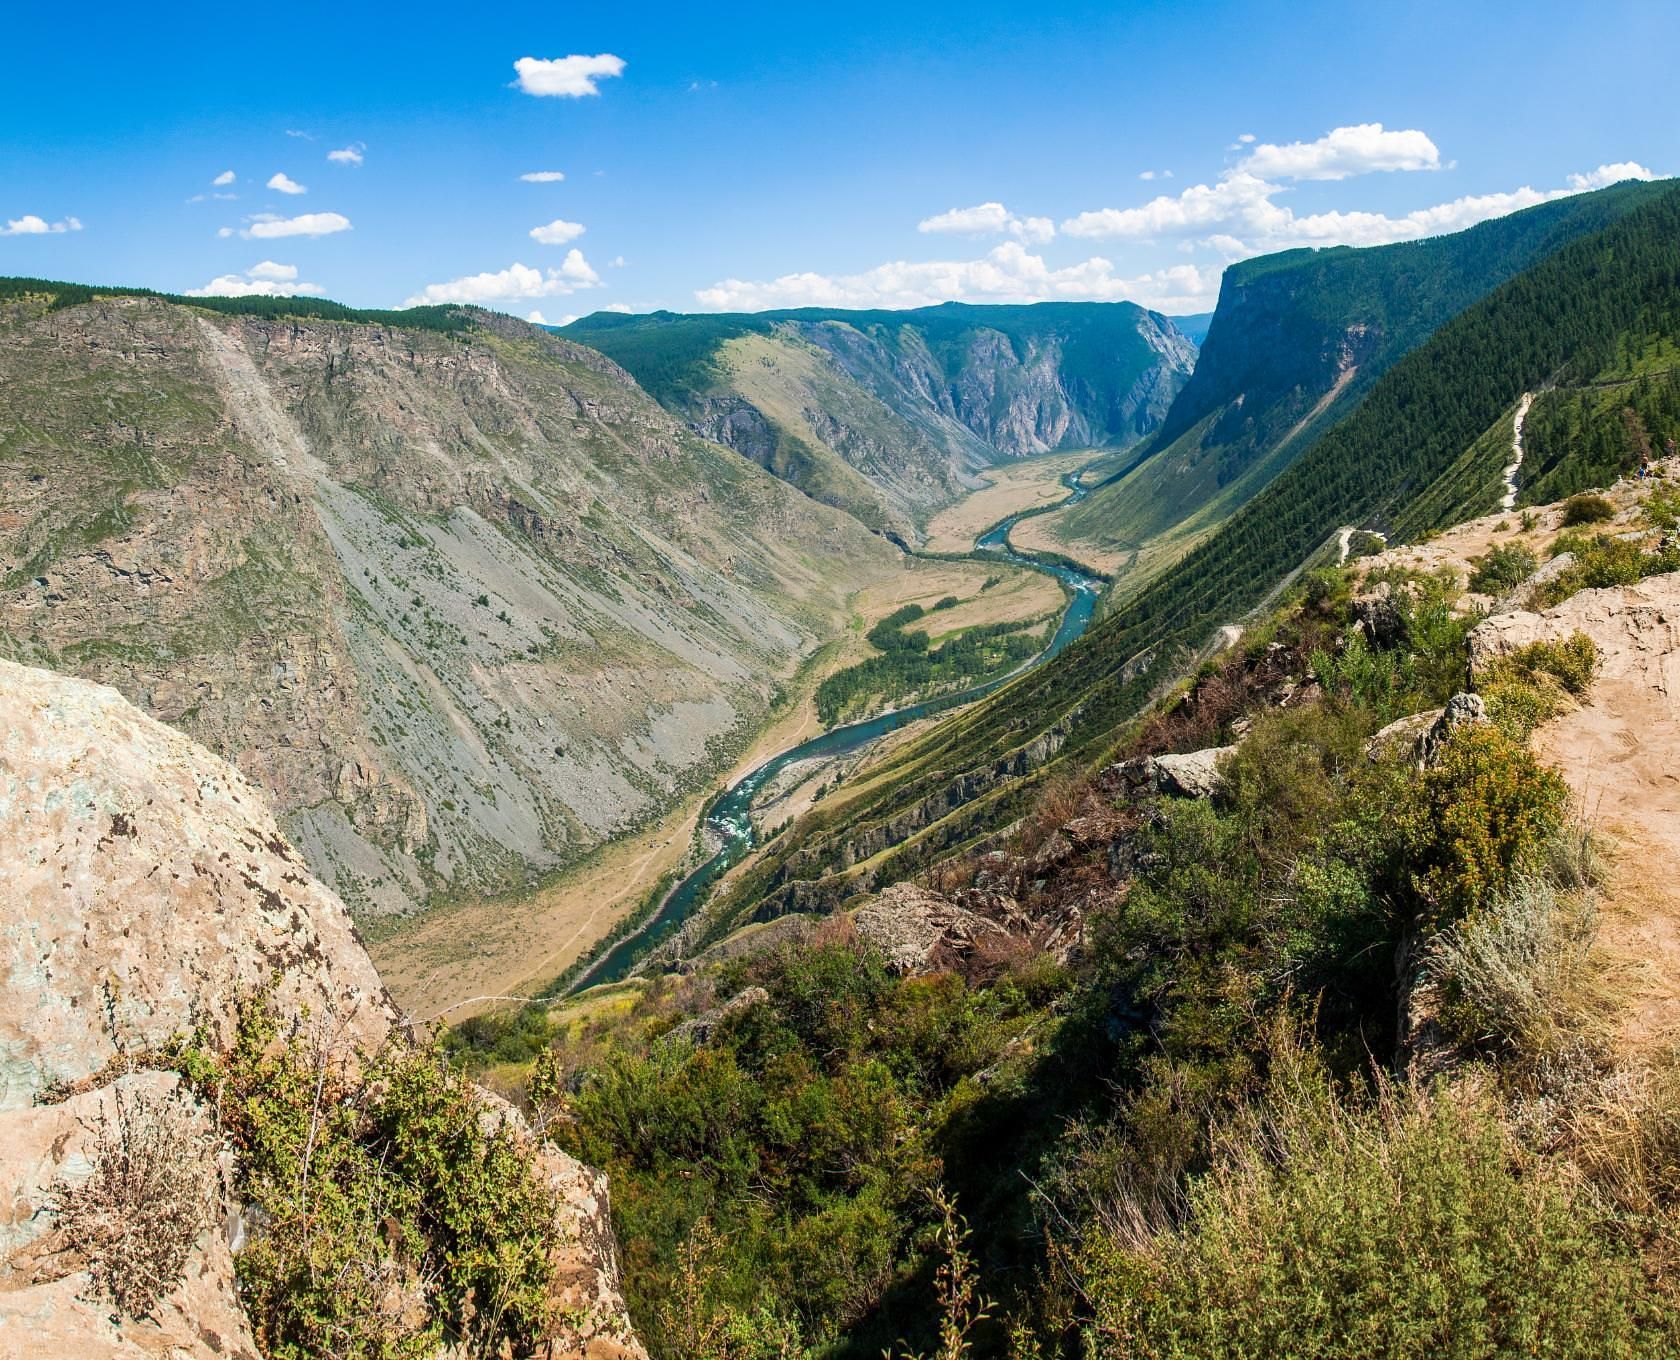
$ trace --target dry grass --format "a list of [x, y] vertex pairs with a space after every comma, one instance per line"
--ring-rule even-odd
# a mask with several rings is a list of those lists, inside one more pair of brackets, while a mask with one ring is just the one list
[[182, 1280], [188, 1254], [208, 1222], [216, 1193], [213, 1142], [182, 1100], [172, 1095], [160, 1098], [116, 1087], [90, 1130], [92, 1173], [83, 1181], [56, 1186], [53, 1207], [68, 1245], [86, 1261], [96, 1289], [130, 1317], [143, 1318]]

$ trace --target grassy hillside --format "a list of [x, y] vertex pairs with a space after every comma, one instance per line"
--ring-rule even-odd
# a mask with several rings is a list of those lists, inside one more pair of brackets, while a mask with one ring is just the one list
[[1663, 183], [1630, 183], [1532, 208], [1449, 236], [1382, 247], [1290, 251], [1233, 265], [1225, 274], [1220, 302], [1194, 371], [1135, 469], [1056, 520], [1058, 538], [1066, 543], [1139, 553], [1136, 580], [1120, 582], [1122, 593], [1133, 592], [1248, 501], [1359, 404], [1386, 371], [1450, 318], [1567, 242], [1589, 235], [1666, 192]]
[[[1614, 225], [1559, 250], [1477, 303], [1392, 368], [1350, 418], [1318, 442], [1208, 540], [1110, 615], [1060, 658], [899, 751], [871, 774], [868, 785], [827, 801], [785, 849], [769, 854], [723, 913], [751, 911], [768, 894], [775, 909], [806, 901], [840, 899], [868, 877], [891, 882], [949, 847], [1010, 821], [1054, 765], [1090, 761], [1111, 745], [1162, 677], [1172, 675], [1216, 627], [1238, 621], [1343, 524], [1391, 525], [1501, 419], [1523, 392], [1601, 372], [1627, 350], [1626, 336], [1680, 336], [1680, 186], [1666, 185]], [[1586, 451], [1563, 454], [1558, 468], [1576, 467]]]

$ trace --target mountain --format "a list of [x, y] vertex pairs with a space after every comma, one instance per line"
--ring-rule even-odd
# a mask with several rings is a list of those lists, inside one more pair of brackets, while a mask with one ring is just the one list
[[1128, 303], [1047, 303], [1028, 306], [949, 305], [902, 311], [789, 310], [751, 314], [593, 314], [564, 328], [561, 334], [598, 349], [625, 367], [652, 395], [701, 433], [737, 450], [826, 503], [844, 508], [874, 529], [914, 538], [930, 513], [977, 484], [974, 473], [999, 461], [1049, 450], [1132, 444], [1155, 429], [1195, 364], [1196, 347], [1166, 318]]
[[709, 781], [762, 723], [778, 682], [845, 621], [850, 593], [894, 568], [895, 548], [675, 421], [601, 354], [504, 316], [457, 308], [371, 315], [312, 301], [191, 301], [14, 279], [0, 284], [0, 653], [105, 683], [222, 755], [265, 789], [309, 864], [365, 919], [435, 900], [512, 890], [659, 813]]
[[[874, 884], [897, 881], [946, 852], [1014, 822], [1053, 773], [1093, 762], [1117, 741], [1158, 687], [1172, 684], [1222, 626], [1238, 624], [1344, 526], [1369, 525], [1419, 535], [1454, 521], [1463, 505], [1485, 508], [1497, 500], [1506, 445], [1487, 438], [1528, 394], [1554, 384], [1564, 391], [1630, 364], [1648, 364], [1680, 345], [1680, 185], [1667, 181], [1642, 190], [1612, 225], [1564, 245], [1445, 324], [1374, 382], [1351, 414], [1312, 446], [1204, 542], [1107, 615], [1084, 638], [1053, 661], [883, 758], [856, 792], [829, 796], [796, 830], [767, 852], [718, 909], [715, 931], [743, 918], [838, 902]], [[1583, 443], [1562, 452], [1547, 477], [1567, 478], [1596, 458], [1596, 445]], [[1680, 426], [1657, 423], [1652, 438], [1680, 435]]]
[[1152, 438], [1127, 471], [1054, 522], [1053, 538], [1076, 554], [1081, 546], [1129, 556], [1132, 580], [1121, 579], [1121, 591], [1134, 590], [1215, 529], [1359, 404], [1383, 374], [1448, 320], [1514, 276], [1568, 242], [1599, 230], [1666, 191], [1663, 183], [1630, 183], [1541, 205], [1447, 236], [1380, 247], [1295, 250], [1234, 264], [1225, 272], [1218, 305], [1193, 373]]

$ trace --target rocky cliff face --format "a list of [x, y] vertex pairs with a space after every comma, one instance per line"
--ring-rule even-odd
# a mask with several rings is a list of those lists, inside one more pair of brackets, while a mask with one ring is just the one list
[[[146, 1319], [130, 1317], [100, 1297], [59, 1216], [55, 1188], [87, 1180], [98, 1152], [96, 1133], [124, 1103], [169, 1118], [181, 1137], [215, 1143], [212, 1115], [166, 1067], [161, 1056], [173, 1038], [198, 1031], [218, 1046], [230, 1040], [238, 1000], [271, 986], [278, 1017], [309, 1028], [347, 1061], [384, 1043], [397, 1017], [340, 901], [310, 875], [256, 789], [225, 762], [134, 708], [112, 689], [0, 661], [0, 912], [0, 1184], [0, 1353], [18, 1360], [79, 1360], [83, 1356], [256, 1357], [257, 1347], [235, 1291], [233, 1253], [241, 1220], [237, 1204], [218, 1202], [191, 1245], [180, 1280]], [[590, 1334], [549, 1337], [550, 1355], [640, 1357], [618, 1291], [604, 1177], [533, 1139], [530, 1156], [557, 1196], [552, 1288], [574, 1316], [592, 1318]], [[221, 1152], [225, 1183], [233, 1183], [235, 1152]], [[508, 1117], [488, 1102], [487, 1117]]]
[[973, 473], [994, 462], [1053, 450], [1129, 444], [1154, 431], [1195, 364], [1197, 348], [1166, 319], [1130, 304], [1079, 303], [1013, 307], [944, 306], [900, 312], [797, 311], [725, 317], [591, 317], [573, 325], [566, 333], [622, 361], [668, 406], [710, 437], [729, 444], [829, 503], [844, 507], [874, 527], [912, 535], [929, 514], [973, 485]]
[[406, 912], [439, 892], [504, 891], [660, 811], [728, 756], [763, 714], [775, 683], [836, 624], [850, 592], [890, 567], [895, 551], [857, 525], [683, 429], [602, 356], [512, 320], [478, 314], [454, 333], [332, 322], [217, 317], [155, 299], [121, 299], [50, 311], [43, 300], [0, 305], [0, 654], [101, 680], [217, 751], [267, 791], [308, 863], [360, 913]]

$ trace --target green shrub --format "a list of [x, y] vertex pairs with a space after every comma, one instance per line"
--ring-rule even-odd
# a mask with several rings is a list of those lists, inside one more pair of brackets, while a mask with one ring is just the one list
[[1538, 565], [1534, 554], [1521, 545], [1509, 544], [1495, 547], [1487, 555], [1474, 560], [1469, 577], [1469, 588], [1478, 593], [1498, 595], [1515, 588], [1532, 575]]
[[1656, 487], [1646, 498], [1641, 509], [1646, 521], [1652, 528], [1669, 531], [1680, 528], [1680, 488], [1665, 482]]
[[1109, 1360], [1366, 1360], [1370, 1357], [1449, 1356], [1459, 1360], [1542, 1355], [1562, 1360], [1671, 1354], [1677, 1335], [1631, 1253], [1598, 1227], [1588, 1205], [1519, 1154], [1490, 1110], [1388, 1088], [1369, 1100], [1340, 1098], [1316, 1061], [1283, 1053], [1264, 1102], [1223, 1125], [1216, 1165], [1189, 1185], [1181, 1227], [1150, 1235], [1147, 1211], [1095, 1227], [1073, 1253], [1074, 1288], [1091, 1303], [1087, 1354]]
[[302, 1034], [281, 1035], [268, 1006], [255, 1002], [242, 1006], [235, 1043], [227, 1054], [189, 1050], [180, 1065], [220, 1111], [225, 1132], [238, 1155], [238, 1194], [255, 1223], [250, 1241], [235, 1259], [242, 1299], [260, 1346], [269, 1360], [297, 1360], [324, 1355], [354, 1360], [396, 1360], [433, 1355], [445, 1341], [457, 1341], [469, 1356], [530, 1352], [550, 1331], [548, 1259], [557, 1205], [532, 1173], [529, 1147], [507, 1126], [486, 1127], [482, 1097], [433, 1050], [391, 1044], [357, 1075]]
[[1635, 540], [1603, 534], [1589, 541], [1582, 535], [1562, 535], [1554, 547], [1574, 554], [1576, 560], [1561, 574], [1535, 591], [1534, 603], [1540, 607], [1548, 607], [1568, 598], [1580, 590], [1634, 584], [1647, 576], [1680, 570], [1680, 549], [1672, 545], [1662, 551], [1648, 552]]
[[1613, 504], [1605, 496], [1589, 493], [1580, 493], [1571, 497], [1565, 502], [1562, 520], [1563, 526], [1570, 527], [1580, 525], [1605, 522], [1614, 518], [1616, 512]]
[[1398, 818], [1412, 888], [1419, 900], [1419, 913], [1426, 926], [1435, 930], [1472, 915], [1500, 894], [1510, 891], [1520, 873], [1535, 862], [1561, 823], [1567, 800], [1567, 786], [1558, 774], [1539, 765], [1533, 754], [1490, 723], [1461, 729], [1444, 747], [1438, 764], [1420, 776]]

